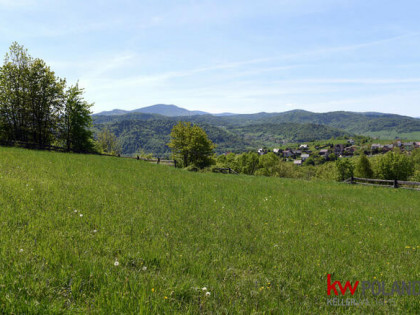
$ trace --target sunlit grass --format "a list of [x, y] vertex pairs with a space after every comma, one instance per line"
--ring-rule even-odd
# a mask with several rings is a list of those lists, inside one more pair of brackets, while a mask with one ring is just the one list
[[[230, 175], [192, 173], [161, 165], [154, 165], [141, 161], [118, 158], [34, 151], [0, 147], [0, 310], [7, 313], [59, 313], [66, 312], [121, 313], [196, 313], [203, 312], [238, 313], [268, 312], [277, 313], [378, 312], [420, 313], [420, 300], [418, 296], [395, 297], [396, 305], [352, 308], [327, 306], [327, 273], [333, 274], [335, 280], [407, 281], [420, 279], [420, 192], [345, 185], [340, 183]], [[358, 292], [353, 298], [361, 298]]]

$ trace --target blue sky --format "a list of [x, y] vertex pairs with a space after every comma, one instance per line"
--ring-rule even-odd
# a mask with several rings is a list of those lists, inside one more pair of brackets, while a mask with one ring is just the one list
[[45, 60], [60, 77], [66, 77], [69, 83], [79, 82], [85, 90], [85, 99], [95, 103], [92, 111], [97, 112], [116, 108], [133, 109], [159, 103], [176, 105], [190, 109], [218, 112], [250, 113], [263, 111], [278, 112], [294, 109], [304, 109], [317, 112], [340, 110], [390, 112], [420, 117], [420, 1], [363, 0], [262, 0], [256, 1], [158, 0], [120, 1], [0, 0], [0, 54], [5, 54], [12, 42], [16, 41], [28, 48], [31, 55]]

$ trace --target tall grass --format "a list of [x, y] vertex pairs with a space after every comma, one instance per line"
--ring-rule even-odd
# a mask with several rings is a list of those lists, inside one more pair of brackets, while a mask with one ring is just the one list
[[[153, 165], [142, 161], [96, 156], [44, 152], [0, 147], [0, 310], [7, 313], [234, 313], [318, 313], [359, 312], [420, 313], [420, 296], [394, 296], [394, 303], [388, 303], [389, 297], [379, 297], [384, 303], [379, 306], [340, 307], [327, 305], [327, 274], [332, 274], [336, 281], [377, 280], [386, 282], [420, 280], [420, 192], [348, 185], [329, 182], [215, 174], [191, 173], [161, 165]], [[361, 299], [360, 290], [351, 298]]]

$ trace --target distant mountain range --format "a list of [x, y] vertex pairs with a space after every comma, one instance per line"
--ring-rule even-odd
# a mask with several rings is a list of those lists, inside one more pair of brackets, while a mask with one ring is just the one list
[[[280, 112], [268, 113], [262, 112], [254, 114], [239, 114], [227, 112], [214, 114], [202, 111], [195, 110], [193, 111], [173, 105], [157, 104], [132, 110], [128, 110], [116, 109], [109, 111], [104, 111], [94, 114], [94, 116], [112, 116], [123, 115], [133, 113], [140, 113], [157, 114], [170, 117], [185, 116], [207, 115], [218, 116], [248, 115], [274, 115], [283, 114], [288, 112], [278, 113]], [[357, 114], [374, 117], [391, 115], [395, 114], [388, 114], [377, 112], [350, 112]], [[305, 112], [310, 113], [312, 112], [301, 110], [293, 110], [289, 112]], [[413, 118], [420, 119], [420, 117], [411, 117]], [[325, 112], [320, 114], [326, 114]]]
[[97, 131], [107, 126], [118, 136], [122, 144], [124, 154], [132, 154], [140, 149], [162, 156], [169, 154], [169, 149], [166, 145], [169, 140], [169, 135], [172, 128], [178, 121], [189, 121], [204, 128], [210, 137], [217, 145], [217, 152], [240, 152], [264, 146], [273, 147], [289, 142], [301, 142], [359, 135], [371, 136], [383, 139], [394, 139], [398, 137], [403, 139], [420, 140], [420, 119], [406, 116], [373, 112], [360, 113], [340, 111], [324, 113], [317, 113], [301, 110], [295, 110], [279, 113], [271, 113], [239, 114], [227, 113], [215, 115], [201, 111], [192, 111], [173, 105], [159, 104], [130, 111], [116, 109], [112, 111], [104, 112], [93, 115], [94, 126]]
[[132, 113], [138, 113], [159, 114], [165, 116], [172, 117], [181, 116], [185, 116], [204, 115], [209, 113], [201, 111], [192, 111], [173, 105], [157, 104], [150, 106], [141, 108], [129, 111], [118, 109], [113, 109], [115, 110], [101, 112], [94, 115], [104, 115], [109, 116], [122, 115]]

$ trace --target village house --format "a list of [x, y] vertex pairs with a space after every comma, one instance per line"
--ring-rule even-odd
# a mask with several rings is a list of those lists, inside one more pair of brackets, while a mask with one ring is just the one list
[[347, 153], [354, 153], [356, 151], [357, 147], [353, 145], [353, 146], [347, 147], [343, 150]]
[[408, 143], [403, 143], [404, 150], [409, 151], [411, 151], [414, 147], [413, 143], [411, 142], [406, 142]]
[[281, 149], [277, 148], [274, 148], [273, 151], [273, 153], [278, 154], [281, 152]]
[[352, 139], [348, 139], [347, 142], [352, 145], [354, 145], [355, 141]]
[[323, 149], [319, 151], [319, 155], [324, 157], [328, 157], [329, 153], [329, 150], [327, 149]]
[[414, 144], [415, 148], [420, 148], [420, 142], [415, 142]]
[[389, 145], [385, 145], [382, 147], [382, 151], [384, 152], [388, 152], [393, 150], [394, 146], [393, 144], [387, 144]]
[[296, 165], [301, 166], [302, 164], [302, 160], [294, 160], [294, 165]]
[[301, 154], [301, 159], [303, 163], [306, 159], [308, 159], [310, 155], [306, 153], [302, 153], [304, 154]]
[[382, 146], [381, 144], [372, 144], [371, 147], [372, 152], [374, 150], [379, 150], [383, 147]]
[[284, 151], [283, 152], [283, 156], [286, 158], [293, 156], [293, 152], [290, 150], [286, 150]]
[[343, 144], [338, 144], [334, 146], [334, 152], [336, 156], [339, 156], [343, 154], [344, 152], [345, 147], [344, 146]]
[[259, 155], [263, 155], [267, 153], [267, 150], [266, 150], [262, 148], [261, 148], [257, 150], [257, 152]]
[[299, 146], [299, 149], [305, 150], [308, 149], [308, 145], [307, 144], [303, 144]]

